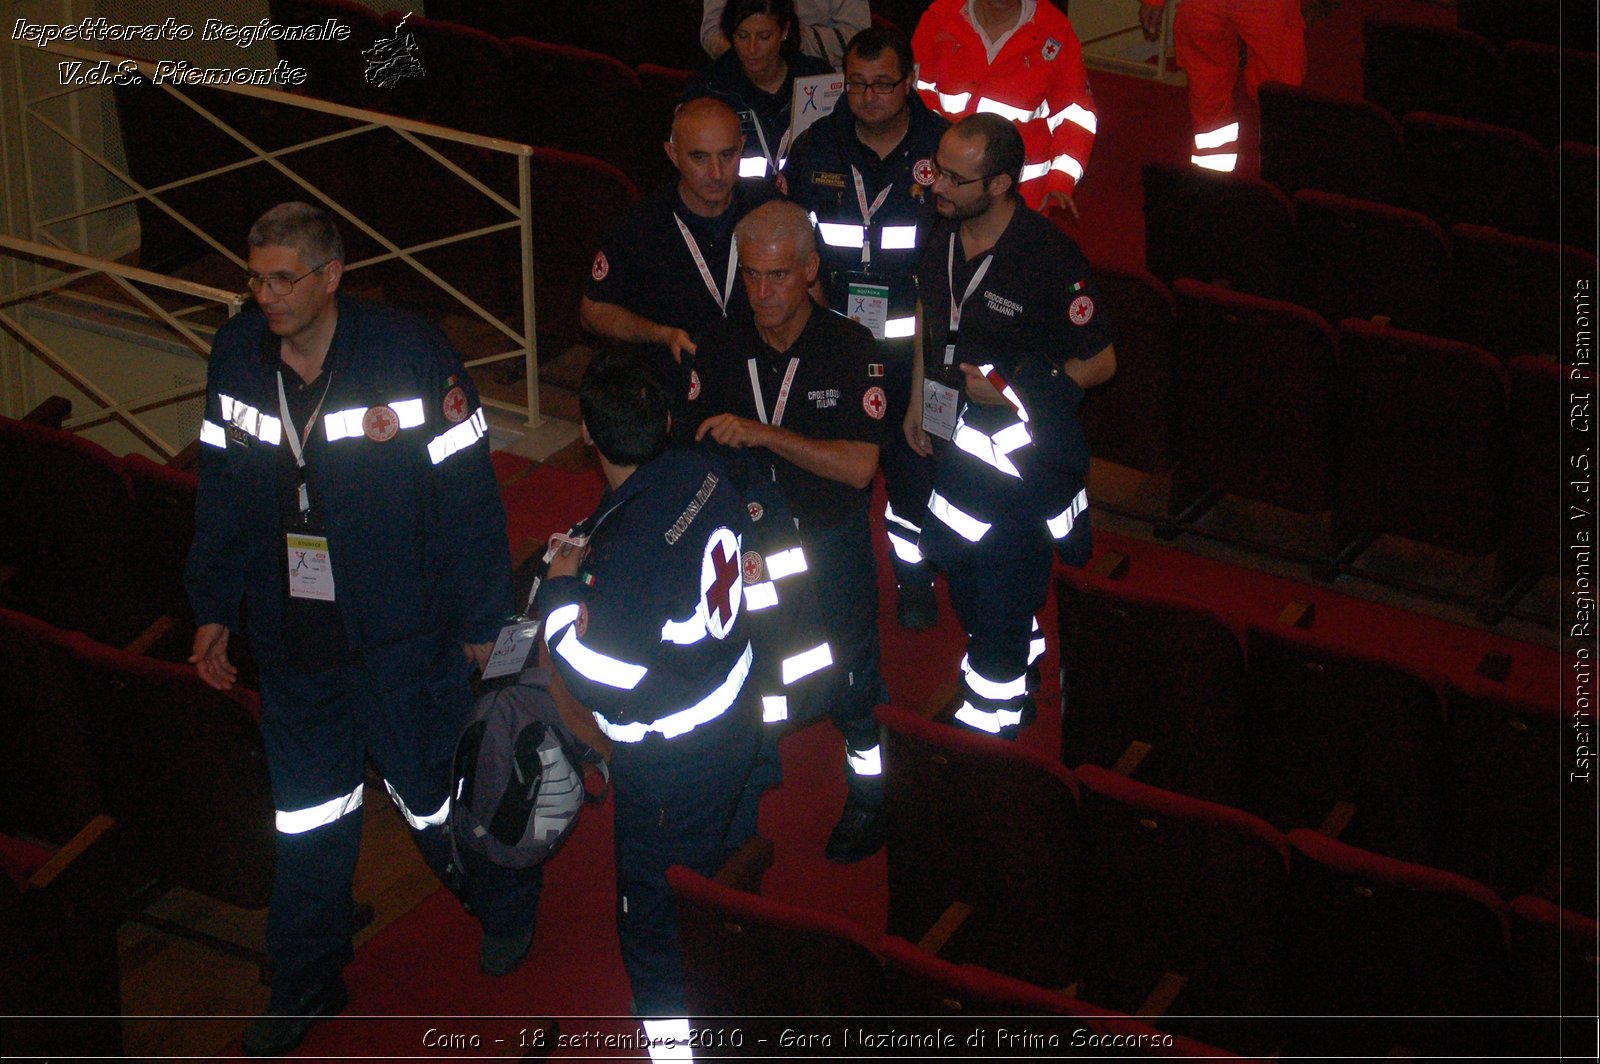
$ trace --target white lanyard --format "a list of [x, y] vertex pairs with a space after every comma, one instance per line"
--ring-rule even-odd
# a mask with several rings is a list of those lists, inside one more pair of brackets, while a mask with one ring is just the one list
[[762, 156], [768, 168], [768, 172], [765, 176], [771, 177], [777, 175], [782, 168], [783, 155], [789, 141], [791, 130], [786, 130], [779, 142], [777, 155], [770, 151], [760, 118], [755, 112], [751, 110], [750, 114], [754, 127]]
[[882, 206], [892, 188], [892, 184], [885, 184], [869, 207], [867, 200], [863, 176], [853, 163], [851, 169], [859, 207], [863, 222], [861, 257], [861, 265], [865, 268], [870, 266], [872, 240], [871, 235], [871, 226], [872, 218]]
[[719, 292], [702, 252], [690, 230], [678, 215], [674, 212], [674, 218], [686, 245], [707, 289], [724, 317], [727, 317], [727, 308], [738, 266], [738, 256], [737, 241], [730, 240], [726, 275], [723, 289]]
[[280, 415], [289, 447], [301, 474], [298, 485], [298, 506], [302, 515], [309, 513], [309, 496], [304, 474], [305, 465], [304, 449], [331, 386], [332, 370], [328, 374], [328, 379], [303, 432], [298, 431], [291, 417], [281, 371], [277, 372], [277, 385], [280, 403]]
[[746, 360], [759, 420], [763, 423], [777, 427], [781, 424], [787, 401], [799, 362], [798, 357], [790, 357], [770, 421], [768, 419], [761, 386], [757, 360], [753, 358]]
[[950, 303], [949, 325], [945, 353], [946, 364], [952, 364], [955, 344], [959, 330], [963, 307], [965, 303], [977, 289], [993, 259], [992, 251], [987, 255], [972, 277], [960, 301], [955, 300], [953, 266], [957, 234], [951, 232], [947, 260], [947, 274]]

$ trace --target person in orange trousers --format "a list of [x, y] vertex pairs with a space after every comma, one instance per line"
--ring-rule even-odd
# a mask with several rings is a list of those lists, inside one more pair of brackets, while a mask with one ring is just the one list
[[[1300, 0], [1182, 0], [1175, 15], [1174, 34], [1177, 62], [1188, 78], [1190, 110], [1195, 144], [1190, 159], [1195, 166], [1228, 173], [1234, 170], [1238, 162], [1239, 124], [1234, 104], [1241, 45], [1245, 53], [1244, 75], [1246, 92], [1253, 102], [1261, 84], [1270, 80], [1298, 86], [1303, 81], [1307, 62]], [[1159, 34], [1166, 4], [1180, 0], [1141, 0], [1141, 22], [1146, 36], [1152, 40]]]

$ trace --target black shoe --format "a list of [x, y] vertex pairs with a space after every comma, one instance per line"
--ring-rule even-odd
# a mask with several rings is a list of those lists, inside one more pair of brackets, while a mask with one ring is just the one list
[[250, 1057], [280, 1057], [299, 1046], [314, 1022], [340, 1013], [348, 1004], [348, 995], [341, 975], [335, 974], [305, 991], [284, 1013], [269, 1012], [257, 1017], [245, 1030], [241, 1045], [243, 1055]]
[[882, 849], [885, 843], [884, 836], [883, 809], [881, 805], [870, 805], [852, 797], [847, 801], [840, 819], [831, 833], [826, 845], [825, 856], [828, 861], [839, 864], [855, 863], [870, 857]]
[[517, 969], [530, 949], [535, 930], [530, 928], [524, 932], [507, 935], [495, 935], [485, 934], [480, 949], [480, 968], [486, 974], [498, 977], [508, 975]]
[[902, 627], [914, 631], [928, 630], [936, 626], [938, 618], [937, 602], [933, 586], [929, 584], [907, 584], [899, 587], [897, 607], [897, 620]]

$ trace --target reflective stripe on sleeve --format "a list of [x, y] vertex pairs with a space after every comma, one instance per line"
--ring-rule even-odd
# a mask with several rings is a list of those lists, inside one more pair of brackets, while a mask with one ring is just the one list
[[468, 448], [487, 435], [486, 417], [481, 406], [470, 418], [456, 425], [435, 437], [428, 445], [428, 450], [432, 464], [437, 465], [454, 454]]
[[1021, 170], [1019, 183], [1023, 183], [1046, 176], [1050, 169], [1050, 164], [1046, 162], [1025, 165]]
[[203, 419], [198, 440], [203, 444], [220, 448], [226, 448], [226, 433], [222, 426], [208, 420]]
[[925, 560], [918, 544], [906, 538], [892, 529], [886, 529], [887, 534], [891, 548], [896, 558], [909, 565], [920, 565]]
[[706, 638], [709, 633], [706, 619], [698, 607], [686, 620], [680, 621], [669, 619], [663, 624], [661, 631], [661, 641], [683, 646], [693, 645]]
[[360, 808], [363, 800], [363, 786], [359, 782], [352, 792], [308, 808], [296, 810], [276, 810], [275, 825], [277, 831], [284, 834], [300, 834], [331, 823]]
[[971, 542], [978, 543], [992, 526], [973, 517], [952, 504], [936, 491], [930, 496], [929, 507], [930, 512], [955, 531]]
[[267, 415], [251, 406], [219, 393], [219, 402], [224, 422], [232, 425], [267, 444], [278, 445], [282, 437], [281, 421], [277, 418]]
[[810, 649], [783, 659], [781, 666], [781, 681], [784, 686], [789, 686], [801, 679], [831, 665], [833, 660], [829, 643], [824, 642]]
[[1097, 118], [1095, 114], [1077, 103], [1073, 103], [1046, 119], [1047, 127], [1052, 134], [1064, 122], [1069, 121], [1091, 133], [1097, 133]]
[[573, 624], [552, 648], [578, 673], [591, 681], [624, 690], [634, 689], [649, 671], [646, 667], [606, 655], [583, 644]]
[[1082, 178], [1084, 171], [1083, 165], [1069, 154], [1060, 154], [1053, 159], [1050, 165], [1050, 169], [1063, 171], [1076, 181]]
[[764, 723], [780, 723], [788, 720], [788, 706], [787, 695], [766, 695], [762, 697], [763, 717]]
[[797, 546], [766, 556], [765, 563], [769, 577], [773, 580], [779, 580], [807, 570], [807, 561], [802, 547]]
[[746, 585], [743, 591], [743, 603], [745, 608], [752, 611], [758, 611], [770, 608], [778, 605], [779, 601], [775, 586], [769, 579], [752, 585]]
[[1047, 520], [1047, 527], [1054, 539], [1061, 540], [1070, 534], [1077, 518], [1088, 508], [1087, 489], [1081, 489], [1061, 513]]
[[655, 732], [667, 739], [672, 739], [720, 716], [735, 702], [748, 676], [753, 660], [753, 646], [747, 643], [744, 651], [720, 685], [696, 704], [658, 719], [648, 724], [639, 722], [616, 724], [596, 713], [595, 720], [601, 731], [614, 741], [628, 743], [641, 742], [650, 732]]

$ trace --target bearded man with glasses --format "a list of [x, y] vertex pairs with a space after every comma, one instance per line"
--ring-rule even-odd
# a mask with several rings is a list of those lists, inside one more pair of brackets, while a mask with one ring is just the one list
[[[795, 144], [783, 173], [789, 196], [814, 216], [822, 267], [819, 297], [827, 306], [868, 326], [877, 341], [877, 355], [870, 371], [887, 396], [887, 420], [896, 425], [903, 418], [909, 402], [915, 307], [915, 263], [933, 216], [930, 205], [935, 149], [949, 123], [924, 105], [913, 90], [914, 69], [909, 39], [899, 30], [875, 26], [854, 36], [845, 53], [844, 68], [847, 107], [839, 107], [805, 131]], [[901, 625], [914, 630], [931, 628], [937, 620], [932, 574], [918, 547], [922, 512], [931, 486], [931, 463], [915, 454], [895, 432], [880, 454], [888, 496], [884, 517], [899, 591], [897, 616]]]

